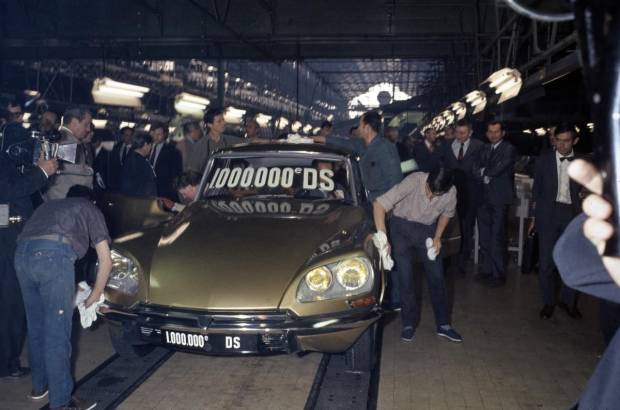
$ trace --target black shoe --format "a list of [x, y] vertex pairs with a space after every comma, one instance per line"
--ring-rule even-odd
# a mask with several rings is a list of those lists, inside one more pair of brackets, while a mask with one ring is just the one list
[[502, 287], [506, 284], [506, 280], [505, 278], [491, 277], [484, 282], [484, 285], [490, 288], [497, 288]]
[[24, 377], [29, 375], [31, 372], [30, 368], [26, 367], [19, 367], [12, 371], [11, 372], [7, 377], [10, 379], [20, 379]]
[[581, 313], [576, 306], [570, 307], [565, 303], [564, 304], [563, 302], [558, 305], [561, 309], [565, 311], [568, 316], [574, 319], [579, 319], [583, 318]]
[[409, 342], [413, 341], [415, 330], [412, 326], [407, 326], [402, 329], [401, 334], [401, 340], [406, 341], [404, 342]]
[[51, 408], [49, 404], [42, 409], [59, 410], [91, 410], [97, 406], [97, 402], [86, 400], [79, 399], [74, 396], [69, 403], [63, 406]]
[[541, 310], [540, 313], [540, 317], [544, 319], [550, 319], [552, 316], [554, 312], [554, 306], [545, 304]]
[[480, 282], [484, 281], [491, 277], [491, 274], [487, 272], [479, 272], [474, 276], [474, 280]]
[[48, 396], [48, 391], [47, 389], [42, 392], [37, 392], [33, 389], [27, 397], [29, 399], [34, 401], [38, 401], [43, 399]]

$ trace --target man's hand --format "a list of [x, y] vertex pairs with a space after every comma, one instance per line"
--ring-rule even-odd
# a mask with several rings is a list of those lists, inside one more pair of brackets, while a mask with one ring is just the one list
[[[602, 197], [603, 185], [603, 179], [601, 174], [592, 164], [580, 159], [576, 159], [570, 165], [568, 169], [569, 176], [593, 193], [586, 197], [582, 205], [584, 213], [589, 217], [584, 224], [584, 234], [594, 245], [602, 256], [607, 241], [611, 238], [614, 232], [614, 227], [606, 220], [612, 215], [612, 207], [610, 203]], [[602, 260], [609, 273], [620, 287], [620, 257], [613, 257], [603, 256]]]
[[167, 198], [159, 198], [164, 209], [169, 210], [167, 211], [172, 211], [173, 207], [175, 206], [175, 202]]
[[433, 239], [433, 247], [435, 248], [436, 252], [437, 256], [438, 254], [439, 256], [442, 245], [441, 238], [436, 237], [434, 238]]
[[85, 307], [87, 308], [91, 306], [94, 303], [98, 302], [100, 298], [102, 293], [101, 291], [97, 292], [94, 289], [89, 296], [85, 301]]
[[58, 162], [56, 159], [52, 159], [48, 160], [40, 159], [37, 164], [47, 175], [48, 177], [53, 175], [57, 172], [58, 168]]

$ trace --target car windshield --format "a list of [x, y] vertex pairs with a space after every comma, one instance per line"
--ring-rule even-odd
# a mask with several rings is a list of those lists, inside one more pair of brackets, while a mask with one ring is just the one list
[[347, 161], [341, 157], [324, 157], [283, 154], [271, 154], [252, 156], [222, 156], [214, 158], [207, 175], [205, 187], [202, 194], [203, 199], [218, 197], [232, 197], [236, 198], [259, 197], [286, 197], [315, 200], [333, 200], [350, 202], [354, 199], [350, 187], [350, 173], [347, 166]]

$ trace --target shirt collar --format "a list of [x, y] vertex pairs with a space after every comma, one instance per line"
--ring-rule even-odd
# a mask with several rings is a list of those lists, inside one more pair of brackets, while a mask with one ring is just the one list
[[[460, 147], [461, 142], [457, 139], [455, 139], [452, 144], [453, 147], [461, 148]], [[467, 148], [471, 140], [471, 137], [464, 142], [464, 146]]]
[[496, 143], [492, 144], [492, 148], [494, 149], [498, 147], [503, 141], [503, 139], [501, 140]]
[[559, 158], [570, 157], [574, 157], [574, 150], [571, 150], [571, 152], [565, 156], [560, 154], [556, 149], [555, 151], [556, 159], [559, 160], [561, 159]]

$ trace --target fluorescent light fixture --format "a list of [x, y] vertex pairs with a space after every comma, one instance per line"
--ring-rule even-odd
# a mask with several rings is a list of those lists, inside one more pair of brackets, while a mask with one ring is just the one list
[[247, 87], [251, 87], [252, 85], [252, 83], [250, 82], [248, 82], [244, 85]]
[[457, 119], [458, 120], [459, 120], [463, 119], [466, 115], [467, 109], [466, 105], [462, 102], [456, 102], [452, 104], [451, 104], [449, 108], [456, 115]]
[[141, 86], [111, 80], [110, 78], [105, 77], [95, 79], [91, 92], [95, 102], [99, 104], [114, 105], [134, 107], [141, 107], [141, 99], [145, 93], [149, 92], [149, 88]]
[[532, 130], [530, 129], [526, 129], [522, 131], [524, 132], [522, 133], [531, 134], [532, 134]]
[[307, 124], [303, 127], [302, 131], [306, 134], [307, 134], [312, 130], [312, 126], [311, 124]]
[[580, 126], [579, 128], [576, 124], [575, 127], [574, 127], [577, 133], [580, 133], [581, 131]]
[[497, 103], [500, 104], [508, 100], [517, 96], [522, 86], [522, 81], [521, 74], [518, 70], [510, 68], [504, 68], [492, 74], [485, 82], [489, 82], [489, 87], [495, 91], [495, 93], [501, 95]]
[[269, 122], [272, 118], [273, 117], [265, 114], [259, 113], [256, 117], [255, 119], [258, 124], [262, 127], [267, 127]]
[[231, 106], [227, 108], [226, 109], [224, 113], [224, 119], [226, 123], [235, 124], [240, 124], [242, 121], [242, 119], [246, 112], [246, 110], [240, 109]]
[[281, 130], [285, 128], [289, 125], [289, 121], [288, 119], [284, 117], [281, 117], [277, 119], [276, 125], [277, 129]]
[[312, 133], [316, 135], [317, 134], [320, 132], [321, 127], [315, 127], [312, 131]]
[[241, 82], [241, 78], [237, 77], [235, 80], [236, 84], [237, 83]]
[[534, 130], [537, 135], [540, 136], [544, 136], [547, 132], [547, 130], [546, 129], [541, 127]]
[[217, 69], [213, 66], [209, 65], [207, 68], [208, 73], [209, 72], [212, 72], [216, 70]]
[[594, 130], [594, 123], [587, 123], [587, 126], [591, 132], [592, 131]]
[[184, 115], [188, 115], [196, 117], [200, 117], [203, 113], [206, 108], [211, 102], [206, 98], [184, 92], [179, 94], [175, 98], [175, 110], [179, 113]]
[[104, 129], [107, 124], [108, 120], [104, 119], [93, 119], [92, 122], [95, 128], [98, 129]]
[[329, 114], [327, 117], [327, 121], [333, 122], [332, 121], [334, 120], [334, 116], [333, 114]]
[[130, 128], [134, 128], [136, 124], [135, 122], [126, 122], [124, 121], [120, 123], [119, 128], [130, 127]]
[[291, 126], [291, 130], [296, 133], [296, 131], [297, 133], [302, 126], [302, 123], [298, 121], [295, 121]]
[[465, 96], [465, 100], [472, 108], [472, 114], [476, 114], [484, 110], [486, 106], [487, 101], [486, 96], [483, 91], [476, 90], [469, 93]]
[[456, 117], [455, 113], [450, 110], [445, 110], [439, 115], [445, 120], [445, 124], [448, 125], [449, 125], [455, 122], [456, 118]]

